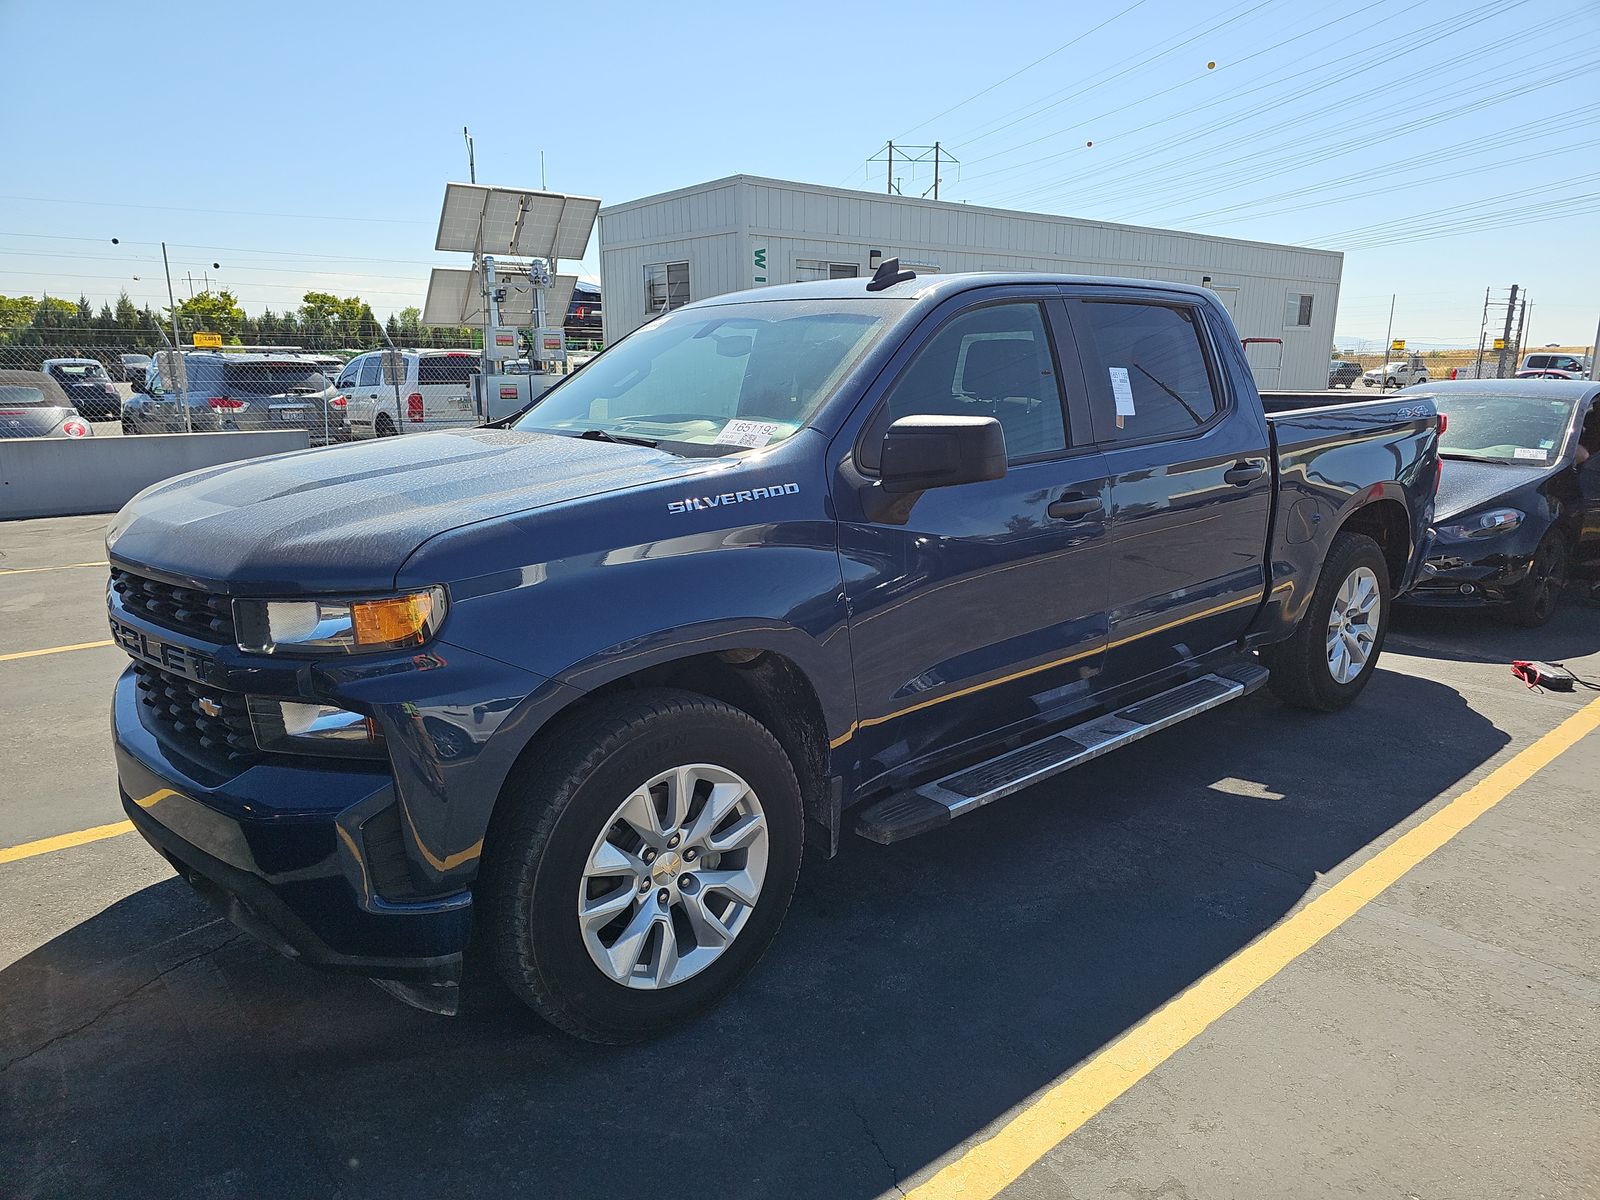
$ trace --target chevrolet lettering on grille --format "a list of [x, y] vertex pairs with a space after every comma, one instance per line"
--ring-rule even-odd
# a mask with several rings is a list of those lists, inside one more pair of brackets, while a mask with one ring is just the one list
[[112, 617], [109, 621], [114, 640], [130, 654], [157, 665], [166, 670], [199, 680], [201, 670], [213, 662], [211, 657], [179, 645], [164, 642], [138, 629], [123, 623]]

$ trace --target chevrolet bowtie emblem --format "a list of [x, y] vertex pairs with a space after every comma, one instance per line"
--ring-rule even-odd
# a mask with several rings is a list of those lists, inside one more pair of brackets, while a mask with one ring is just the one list
[[218, 718], [223, 712], [222, 705], [208, 697], [201, 697], [196, 701], [196, 706], [203, 715], [212, 718]]

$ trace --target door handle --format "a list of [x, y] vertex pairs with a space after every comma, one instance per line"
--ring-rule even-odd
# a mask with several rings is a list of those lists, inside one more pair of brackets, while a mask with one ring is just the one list
[[1102, 507], [1100, 499], [1094, 496], [1086, 496], [1081, 493], [1072, 492], [1064, 495], [1047, 506], [1047, 515], [1052, 518], [1070, 520], [1077, 520], [1101, 511]]
[[1223, 477], [1228, 484], [1236, 486], [1244, 486], [1260, 478], [1265, 472], [1265, 465], [1258, 462], [1240, 461], [1225, 472]]

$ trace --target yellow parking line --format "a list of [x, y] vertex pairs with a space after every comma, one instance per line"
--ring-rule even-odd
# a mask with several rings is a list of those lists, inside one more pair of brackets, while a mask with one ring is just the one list
[[113, 646], [112, 640], [103, 640], [34, 650], [0, 654], [0, 662], [17, 660], [66, 652]]
[[1600, 700], [1595, 700], [1533, 743], [1186, 990], [1078, 1069], [1047, 1088], [987, 1140], [973, 1146], [907, 1194], [908, 1200], [991, 1200], [1041, 1158], [1438, 849], [1600, 725]]
[[76, 563], [30, 568], [0, 568], [0, 577], [43, 572], [66, 569], [93, 567], [109, 567], [108, 561], [101, 561]]
[[0, 848], [0, 865], [44, 854], [118, 836], [133, 831], [134, 827], [129, 821], [124, 820], [79, 831], [42, 839], [6, 848]]

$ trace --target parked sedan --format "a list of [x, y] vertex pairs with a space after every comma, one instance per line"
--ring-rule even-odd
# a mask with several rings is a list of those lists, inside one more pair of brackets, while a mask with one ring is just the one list
[[92, 436], [92, 425], [81, 416], [56, 379], [43, 372], [21, 371], [0, 371], [0, 438], [45, 437], [83, 438]]
[[1600, 385], [1579, 381], [1473, 380], [1419, 387], [1401, 393], [1430, 399], [1447, 421], [1440, 443], [1443, 471], [1437, 497], [1433, 545], [1419, 586], [1406, 598], [1411, 603], [1460, 606], [1488, 605], [1508, 621], [1530, 627], [1544, 624], [1554, 614], [1561, 592], [1574, 577], [1600, 578]]
[[1339, 386], [1343, 386], [1347, 389], [1351, 389], [1362, 377], [1362, 370], [1359, 362], [1347, 360], [1335, 360], [1330, 361], [1328, 380], [1329, 389]]
[[47, 359], [40, 368], [58, 383], [78, 412], [89, 420], [116, 420], [121, 414], [121, 396], [102, 364], [96, 360], [84, 358]]

